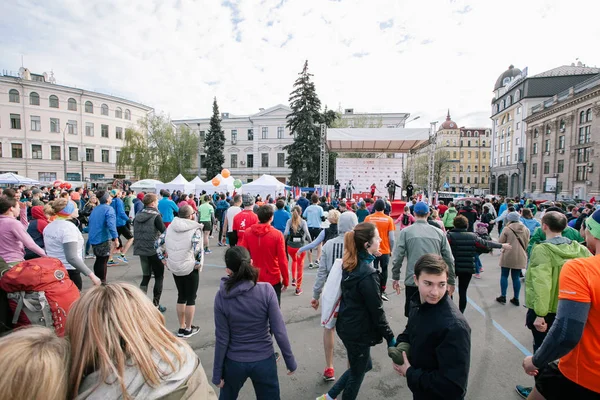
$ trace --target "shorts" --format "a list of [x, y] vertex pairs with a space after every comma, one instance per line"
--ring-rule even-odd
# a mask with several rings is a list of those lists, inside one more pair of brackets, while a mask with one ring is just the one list
[[173, 275], [177, 289], [178, 294], [177, 299], [177, 304], [185, 304], [188, 306], [194, 306], [197, 295], [197, 291], [199, 286], [199, 269], [194, 269], [191, 273], [185, 276], [179, 276]]
[[212, 221], [200, 221], [201, 224], [203, 224], [203, 232], [208, 232], [212, 231]]
[[571, 399], [584, 400], [596, 400], [600, 399], [600, 394], [583, 387], [565, 377], [558, 367], [558, 361], [554, 361], [543, 368], [539, 370], [539, 374], [535, 377], [535, 386], [537, 390], [547, 400]]
[[93, 252], [96, 257], [108, 257], [110, 254], [111, 248], [110, 241], [106, 241], [96, 245], [92, 245]]
[[312, 241], [316, 240], [322, 230], [322, 228], [308, 228], [310, 236]]
[[126, 224], [126, 225], [118, 227], [117, 228], [117, 232], [120, 237], [122, 235], [127, 240], [129, 240], [133, 238], [133, 235], [129, 227], [130, 226]]

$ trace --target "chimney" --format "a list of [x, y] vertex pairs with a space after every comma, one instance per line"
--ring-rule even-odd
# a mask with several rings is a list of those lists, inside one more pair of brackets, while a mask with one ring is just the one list
[[354, 109], [352, 108], [347, 108], [349, 109], [345, 109], [344, 114], [352, 114], [354, 113]]

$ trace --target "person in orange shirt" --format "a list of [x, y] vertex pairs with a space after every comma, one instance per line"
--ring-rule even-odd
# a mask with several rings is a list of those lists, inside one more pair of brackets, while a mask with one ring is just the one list
[[374, 209], [374, 213], [366, 217], [364, 222], [368, 222], [374, 224], [377, 228], [381, 240], [379, 252], [373, 262], [373, 266], [376, 270], [381, 268], [379, 275], [380, 281], [381, 296], [384, 301], [388, 301], [389, 300], [385, 292], [388, 275], [388, 266], [394, 244], [394, 237], [395, 225], [393, 219], [384, 213], [385, 207], [385, 202], [381, 199], [375, 200]]
[[536, 400], [573, 399], [583, 400], [600, 399], [600, 226], [600, 210], [597, 211], [585, 221], [585, 236], [587, 245], [594, 257], [574, 259], [565, 263], [561, 271], [559, 281], [559, 303], [555, 321], [541, 346], [533, 356], [526, 357], [523, 362], [523, 367], [526, 373], [536, 377], [536, 384], [528, 399]]

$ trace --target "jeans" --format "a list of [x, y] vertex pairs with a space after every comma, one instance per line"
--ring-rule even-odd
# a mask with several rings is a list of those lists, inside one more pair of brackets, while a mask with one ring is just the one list
[[143, 274], [142, 281], [139, 288], [146, 293], [148, 289], [148, 287], [151, 277], [151, 273], [154, 273], [155, 281], [153, 291], [153, 304], [158, 307], [163, 290], [164, 272], [165, 268], [161, 261], [156, 254], [149, 256], [140, 256], [140, 260]]
[[343, 400], [353, 400], [357, 398], [363, 380], [366, 373], [372, 369], [372, 361], [370, 355], [370, 346], [356, 345], [344, 343], [347, 350], [348, 361], [350, 366], [331, 389], [329, 390], [328, 395], [335, 400], [343, 390]]
[[459, 310], [463, 313], [466, 308], [467, 302], [467, 290], [469, 285], [472, 278], [472, 273], [457, 273], [456, 275], [458, 279], [459, 304]]
[[249, 377], [252, 382], [257, 400], [276, 400], [280, 399], [280, 393], [275, 355], [273, 354], [265, 360], [254, 362], [238, 362], [225, 358], [223, 369], [223, 374], [224, 386], [220, 391], [219, 400], [234, 400], [238, 398], [239, 392]]
[[501, 277], [500, 281], [501, 293], [502, 296], [506, 297], [508, 285], [508, 277], [510, 273], [513, 285], [514, 298], [518, 299], [519, 297], [521, 286], [520, 277], [521, 269], [514, 269], [503, 267], [501, 267]]
[[381, 271], [379, 271], [380, 283], [381, 293], [384, 293], [386, 289], [386, 285], [388, 277], [388, 267], [390, 258], [390, 254], [383, 254], [380, 256], [375, 258], [373, 262], [373, 267], [377, 270], [379, 270], [379, 266], [381, 267]]
[[85, 253], [83, 253], [87, 256], [90, 255], [90, 251], [91, 245], [89, 241], [89, 239], [88, 239], [85, 244]]
[[481, 270], [482, 264], [480, 259], [480, 255], [478, 253], [475, 257], [475, 262], [476, 274], [479, 274]]

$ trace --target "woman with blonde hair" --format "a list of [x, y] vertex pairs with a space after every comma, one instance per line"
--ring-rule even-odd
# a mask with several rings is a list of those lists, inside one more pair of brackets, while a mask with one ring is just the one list
[[53, 329], [39, 326], [31, 326], [26, 328], [14, 331], [0, 339], [0, 371], [0, 398], [15, 399], [38, 399], [67, 400], [68, 384], [69, 344], [65, 339], [57, 337]]
[[305, 254], [302, 253], [298, 254], [301, 247], [306, 243], [311, 241], [311, 238], [308, 226], [306, 221], [302, 219], [302, 208], [299, 206], [295, 206], [292, 210], [292, 217], [287, 221], [284, 233], [285, 241], [287, 245], [287, 250], [292, 262], [292, 280], [291, 285], [296, 286], [295, 295], [300, 296], [303, 292], [301, 288], [303, 277], [303, 273]]
[[342, 296], [336, 326], [336, 330], [347, 351], [349, 364], [349, 368], [332, 388], [317, 400], [329, 400], [336, 399], [342, 390], [344, 400], [351, 400], [356, 399], [366, 372], [372, 369], [372, 363], [370, 355], [370, 348], [380, 343], [385, 339], [389, 347], [395, 347], [395, 338], [386, 318], [380, 293], [379, 275], [372, 265], [376, 255], [379, 251], [380, 238], [375, 225], [371, 223], [362, 223], [355, 226], [354, 230], [345, 234], [344, 241], [343, 269], [341, 283]]
[[47, 225], [43, 232], [45, 249], [48, 256], [56, 258], [60, 260], [66, 268], [70, 278], [81, 292], [83, 286], [81, 274], [90, 278], [94, 285], [101, 285], [101, 280], [87, 267], [82, 258], [83, 254], [84, 242], [83, 236], [74, 222], [78, 216], [78, 209], [73, 201], [63, 198], [59, 198], [47, 204], [44, 208], [44, 212], [49, 216], [52, 222]]
[[79, 400], [153, 399], [159, 399], [170, 395], [178, 399], [216, 399], [216, 395], [209, 384], [200, 360], [189, 346], [175, 337], [166, 327], [164, 317], [140, 289], [130, 284], [120, 282], [95, 287], [86, 292], [72, 307], [67, 318], [66, 333], [71, 344], [71, 368], [69, 377], [70, 387], [69, 397]]

